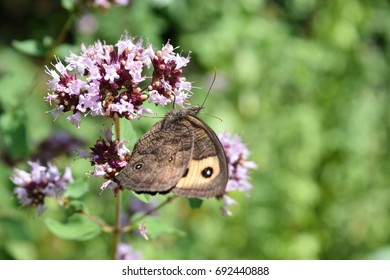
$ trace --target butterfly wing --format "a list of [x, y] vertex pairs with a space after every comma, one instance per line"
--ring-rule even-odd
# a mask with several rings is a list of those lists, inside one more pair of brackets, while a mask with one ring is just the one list
[[170, 121], [169, 119], [165, 119], [157, 123], [143, 136], [137, 142], [134, 147], [129, 163], [116, 177], [123, 187], [138, 192], [154, 193], [159, 192], [168, 192], [174, 187], [183, 175], [191, 158], [193, 138], [191, 130], [183, 124], [182, 119]]
[[172, 190], [172, 192], [178, 195], [190, 197], [204, 198], [216, 196], [218, 198], [222, 197], [225, 191], [228, 180], [228, 162], [222, 145], [214, 131], [205, 123], [194, 115], [187, 115], [186, 120], [191, 124], [190, 127], [192, 131], [194, 142], [193, 152], [184, 175]]

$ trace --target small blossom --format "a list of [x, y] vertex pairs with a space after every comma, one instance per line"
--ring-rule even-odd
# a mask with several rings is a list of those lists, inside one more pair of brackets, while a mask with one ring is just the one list
[[49, 111], [52, 115], [55, 118], [53, 119], [57, 119], [58, 116], [63, 114], [63, 106], [61, 105], [59, 106], [54, 109], [50, 111]]
[[182, 92], [178, 92], [177, 94], [176, 92], [175, 102], [177, 105], [182, 106], [183, 106], [188, 97], [188, 93]]
[[72, 124], [76, 125], [77, 128], [81, 127], [80, 126], [80, 120], [81, 116], [80, 112], [76, 112], [76, 113], [68, 117], [67, 116], [67, 120], [71, 122]]
[[[66, 65], [56, 57], [52, 65], [54, 69], [46, 68], [46, 72], [52, 78], [48, 83], [49, 92], [45, 98], [47, 102], [57, 106], [51, 112], [55, 118], [61, 114], [69, 111], [73, 114], [66, 119], [79, 128], [82, 116], [102, 116], [110, 118], [117, 117], [130, 119], [139, 118], [145, 113], [149, 113], [150, 109], [143, 108], [143, 104], [149, 97], [149, 102], [164, 106], [174, 101], [180, 106], [184, 105], [186, 100], [191, 96], [192, 85], [183, 76], [183, 67], [187, 65], [190, 59], [189, 54], [186, 58], [176, 53], [174, 47], [168, 43], [155, 53], [150, 43], [144, 48], [141, 40], [135, 43], [133, 39], [124, 36], [114, 45], [108, 45], [99, 41], [90, 46], [81, 46], [82, 51], [80, 55], [72, 53], [65, 59]], [[99, 6], [111, 5], [112, 1], [100, 0], [94, 3]], [[144, 72], [149, 66], [153, 66], [153, 72], [151, 76]], [[128, 1], [116, 1], [123, 4]]]
[[[246, 145], [242, 143], [240, 138], [238, 136], [232, 137], [229, 133], [225, 133], [225, 134], [218, 136], [224, 148], [228, 161], [229, 176], [229, 180], [227, 184], [226, 191], [228, 193], [236, 190], [247, 193], [252, 189], [252, 185], [249, 182], [250, 176], [249, 178], [248, 170], [256, 168], [256, 164], [252, 161], [247, 160], [250, 154], [249, 150]], [[224, 204], [221, 209], [223, 213], [227, 215], [231, 215], [231, 212], [227, 208], [228, 206], [236, 203], [232, 198], [225, 194], [224, 199]]]
[[171, 101], [171, 100], [167, 98], [162, 95], [156, 90], [153, 90], [149, 92], [149, 102], [152, 103], [158, 104], [162, 106], [164, 106], [170, 103]]
[[66, 187], [69, 183], [73, 182], [72, 174], [70, 168], [67, 168], [62, 176], [56, 167], [50, 163], [46, 166], [42, 166], [37, 162], [27, 162], [31, 167], [31, 173], [18, 169], [14, 169], [14, 173], [10, 180], [17, 186], [14, 190], [14, 192], [22, 205], [29, 207], [36, 207], [38, 215], [43, 213], [46, 208], [44, 205], [44, 201], [45, 197], [59, 198], [65, 193]]
[[120, 104], [116, 103], [114, 104], [110, 104], [108, 111], [117, 112], [120, 114], [122, 114], [125, 112], [127, 112], [131, 114], [134, 112], [134, 105], [131, 103], [121, 99]]
[[149, 240], [149, 236], [148, 238], [147, 234], [148, 231], [146, 227], [143, 223], [140, 223], [139, 226], [139, 232], [142, 237], [146, 240]]
[[116, 45], [118, 49], [118, 55], [122, 55], [122, 53], [126, 50], [131, 51], [135, 46], [132, 40], [128, 38], [124, 38], [124, 39], [118, 41]]
[[[100, 191], [104, 191], [107, 187], [113, 192], [116, 192], [119, 188], [119, 186], [115, 181], [111, 180], [108, 180], [102, 184], [100, 188], [102, 190]], [[101, 176], [103, 175], [98, 175]]]
[[[60, 77], [56, 71], [54, 70], [50, 70], [46, 65], [46, 69], [45, 72], [53, 78], [53, 79], [48, 82], [48, 88], [51, 90], [57, 90], [58, 84], [60, 81]], [[53, 96], [57, 97], [57, 94], [50, 94]], [[51, 102], [50, 103], [51, 105]]]
[[104, 77], [105, 80], [108, 80], [111, 84], [114, 83], [114, 80], [119, 78], [119, 75], [117, 73], [117, 66], [115, 65], [103, 65], [104, 68], [106, 72], [106, 75]]
[[231, 216], [232, 214], [232, 212], [227, 208], [231, 205], [233, 205], [237, 203], [235, 200], [227, 195], [223, 195], [224, 203], [222, 207], [221, 208], [222, 214], [226, 216]]
[[116, 250], [115, 259], [118, 260], [138, 260], [142, 259], [142, 256], [140, 252], [138, 251], [133, 250], [132, 246], [128, 244], [123, 243], [119, 243]]
[[178, 54], [175, 54], [177, 55], [173, 58], [173, 62], [174, 61], [176, 65], [175, 68], [178, 69], [184, 67], [189, 63], [190, 59], [190, 57], [189, 56], [185, 57], [183, 57]]

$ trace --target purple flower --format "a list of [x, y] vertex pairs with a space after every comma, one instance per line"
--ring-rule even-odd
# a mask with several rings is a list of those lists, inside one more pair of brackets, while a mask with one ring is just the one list
[[142, 259], [142, 256], [140, 252], [138, 251], [134, 251], [131, 245], [123, 243], [119, 243], [117, 247], [117, 250], [115, 255], [115, 259], [118, 260], [138, 260]]
[[102, 184], [101, 189], [102, 191], [108, 187], [114, 191], [120, 186], [114, 181], [115, 174], [124, 168], [127, 164], [130, 153], [124, 144], [126, 142], [123, 140], [119, 141], [117, 140], [113, 140], [113, 135], [110, 129], [106, 130], [101, 132], [103, 136], [98, 139], [94, 147], [91, 147], [91, 152], [80, 151], [80, 156], [86, 158], [90, 158], [91, 165], [95, 167], [93, 175], [96, 176], [103, 176], [106, 181]]
[[[252, 161], [248, 161], [247, 159], [250, 153], [246, 145], [242, 143], [240, 137], [237, 136], [233, 137], [228, 133], [218, 136], [223, 146], [228, 160], [229, 178], [226, 189], [226, 193], [237, 190], [243, 192], [248, 193], [252, 186], [249, 182], [250, 176], [249, 178], [248, 170], [256, 168], [256, 164]], [[222, 208], [222, 212], [227, 215], [231, 215], [231, 212], [227, 208], [227, 207], [236, 203], [233, 199], [226, 194], [224, 197], [224, 204]]]
[[[141, 117], [144, 113], [151, 113], [152, 111], [143, 107], [143, 103], [148, 99], [157, 105], [163, 106], [174, 101], [181, 107], [191, 95], [192, 85], [182, 76], [183, 68], [189, 63], [190, 57], [184, 57], [174, 52], [173, 46], [168, 43], [155, 53], [150, 43], [145, 49], [141, 40], [136, 42], [124, 35], [115, 45], [107, 45], [99, 41], [88, 47], [81, 45], [82, 53], [78, 55], [72, 53], [65, 59], [66, 65], [57, 58], [52, 69], [46, 66], [46, 72], [52, 78], [48, 83], [49, 92], [45, 98], [47, 102], [56, 106], [51, 112], [56, 119], [60, 114], [68, 112], [73, 114], [66, 119], [79, 128], [82, 116], [102, 116], [110, 118], [117, 117], [132, 119]], [[144, 72], [151, 66], [154, 68], [151, 76]], [[100, 0], [102, 6], [110, 1]]]
[[67, 184], [73, 182], [71, 171], [69, 167], [65, 169], [64, 175], [61, 175], [56, 167], [50, 163], [46, 166], [42, 166], [37, 162], [27, 162], [31, 167], [31, 173], [18, 169], [14, 169], [14, 173], [10, 180], [17, 186], [14, 191], [21, 204], [24, 206], [33, 207], [37, 207], [37, 213], [42, 214], [45, 209], [44, 204], [44, 200], [46, 196], [56, 198], [61, 197], [65, 192]]

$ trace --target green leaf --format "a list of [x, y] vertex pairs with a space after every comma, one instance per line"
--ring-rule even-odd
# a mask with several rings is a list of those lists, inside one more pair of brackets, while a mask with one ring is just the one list
[[186, 232], [180, 230], [174, 227], [170, 224], [164, 219], [161, 219], [157, 217], [150, 217], [150, 216], [145, 218], [141, 223], [145, 225], [147, 229], [147, 235], [152, 239], [154, 239], [163, 234], [173, 234], [181, 237], [186, 235]]
[[74, 0], [61, 0], [61, 4], [64, 9], [69, 11], [73, 11], [74, 10], [75, 2]]
[[17, 158], [24, 157], [28, 152], [27, 137], [27, 133], [26, 122], [23, 116], [24, 116], [23, 112], [20, 114], [6, 114], [0, 119], [0, 123], [1, 131], [3, 135], [4, 142], [7, 148], [9, 155], [13, 158]]
[[142, 194], [138, 194], [134, 192], [132, 192], [132, 195], [134, 195], [134, 197], [141, 201], [145, 203], [149, 203], [150, 197], [150, 195]]
[[35, 40], [30, 39], [30, 40], [21, 41], [15, 40], [12, 41], [12, 46], [17, 50], [25, 54], [41, 57], [45, 55], [45, 49], [42, 43]]
[[72, 215], [73, 214], [76, 212], [81, 212], [87, 213], [89, 212], [87, 207], [84, 202], [77, 200], [72, 200], [69, 205], [69, 208], [73, 211]]
[[[121, 135], [121, 139], [125, 139], [126, 141], [126, 147], [130, 148], [131, 149], [134, 145], [137, 140], [138, 139], [137, 134], [134, 129], [133, 124], [128, 120], [124, 118], [121, 118], [120, 121]], [[114, 131], [113, 131], [114, 133], [116, 132]]]
[[76, 180], [72, 183], [73, 184], [68, 185], [65, 195], [72, 198], [79, 198], [83, 195], [88, 191], [88, 181], [84, 178], [80, 178]]
[[31, 243], [27, 241], [21, 240], [17, 240], [13, 239], [15, 240], [9, 240], [5, 243], [5, 247], [7, 251], [14, 259], [18, 260], [33, 260], [37, 258], [37, 254], [36, 247]]
[[188, 198], [189, 203], [191, 208], [194, 209], [200, 208], [203, 202], [203, 200], [196, 198]]
[[69, 218], [68, 223], [61, 223], [56, 220], [50, 218], [46, 218], [45, 222], [49, 230], [55, 235], [60, 238], [68, 240], [75, 240], [82, 241], [91, 239], [98, 235], [101, 231], [101, 228], [94, 222], [93, 222], [84, 216], [80, 214], [76, 214]]

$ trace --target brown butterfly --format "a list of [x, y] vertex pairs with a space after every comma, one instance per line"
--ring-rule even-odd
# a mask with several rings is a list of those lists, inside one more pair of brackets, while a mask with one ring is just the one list
[[122, 187], [141, 193], [166, 193], [171, 192], [180, 196], [200, 198], [216, 197], [220, 198], [224, 195], [228, 179], [228, 164], [225, 152], [216, 134], [207, 124], [196, 116], [203, 106], [193, 106], [185, 109], [175, 110], [167, 113], [163, 120], [157, 123], [144, 135], [136, 142], [128, 164], [116, 177]]

